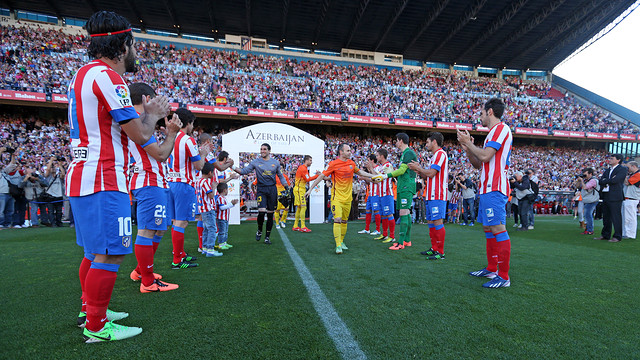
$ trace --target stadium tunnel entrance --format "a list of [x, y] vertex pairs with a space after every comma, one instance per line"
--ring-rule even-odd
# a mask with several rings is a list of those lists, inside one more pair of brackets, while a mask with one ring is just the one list
[[[240, 165], [240, 153], [259, 153], [260, 145], [267, 142], [270, 146], [272, 154], [300, 155], [310, 155], [314, 159], [309, 171], [312, 175], [318, 170], [323, 170], [324, 164], [324, 141], [293, 126], [280, 123], [266, 122], [245, 127], [229, 133], [222, 135], [222, 148], [229, 153], [229, 157], [233, 159], [236, 164]], [[310, 213], [310, 224], [316, 224], [324, 222], [324, 182], [320, 182], [311, 194], [308, 200], [308, 205]], [[229, 199], [240, 199], [240, 179], [235, 179], [229, 182]], [[231, 208], [229, 224], [240, 224], [240, 206]]]

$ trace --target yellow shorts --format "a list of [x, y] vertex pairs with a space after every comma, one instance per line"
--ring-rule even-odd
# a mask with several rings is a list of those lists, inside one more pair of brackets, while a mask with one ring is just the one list
[[305, 188], [294, 187], [293, 191], [294, 197], [294, 205], [297, 206], [306, 206], [307, 204], [306, 198], [305, 195], [306, 191]]
[[333, 201], [331, 203], [331, 209], [333, 213], [334, 219], [339, 218], [343, 220], [344, 221], [348, 220], [351, 208], [351, 201], [347, 202], [343, 202]]

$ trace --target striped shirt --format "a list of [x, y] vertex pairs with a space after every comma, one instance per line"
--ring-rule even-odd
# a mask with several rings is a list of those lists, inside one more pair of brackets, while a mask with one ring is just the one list
[[507, 174], [510, 164], [510, 157], [512, 146], [512, 132], [505, 123], [501, 122], [492, 127], [485, 140], [484, 144], [484, 148], [490, 147], [496, 150], [495, 155], [487, 162], [482, 164], [480, 180], [480, 194], [484, 194], [495, 191], [498, 191], [507, 196], [510, 194], [510, 186]]
[[129, 140], [129, 148], [135, 165], [132, 170], [131, 180], [129, 186], [130, 190], [135, 190], [147, 186], [154, 186], [162, 188], [168, 188], [168, 184], [165, 177], [165, 165], [161, 162], [156, 160], [145, 151], [142, 145], [137, 144], [131, 140]]
[[[221, 195], [216, 196], [217, 214], [217, 219], [229, 221], [230, 208], [234, 206], [230, 203], [228, 203], [225, 197]], [[231, 205], [231, 207], [228, 206]]]
[[68, 109], [68, 118], [73, 159], [66, 176], [66, 187], [65, 192], [67, 196], [84, 196], [103, 191], [115, 191], [127, 193], [127, 174], [129, 159], [129, 139], [119, 124], [138, 117], [130, 98], [128, 87], [120, 75], [102, 61], [96, 59], [80, 68], [70, 83], [68, 91], [69, 104]]
[[[381, 197], [391, 195], [393, 195], [392, 179], [388, 178], [376, 184], [377, 186], [377, 191], [376, 195]], [[388, 161], [384, 164], [378, 166], [377, 172], [383, 174], [388, 173], [393, 171], [393, 165]]]
[[425, 179], [426, 185], [425, 183], [426, 189], [425, 200], [447, 200], [448, 186], [447, 182], [448, 178], [448, 159], [445, 150], [441, 148], [434, 153], [429, 162], [429, 169], [433, 169], [437, 171], [435, 176]]
[[196, 171], [193, 166], [193, 162], [198, 162], [201, 158], [197, 145], [194, 139], [190, 136], [181, 131], [180, 131], [176, 137], [174, 148], [172, 153], [169, 158], [169, 172], [167, 176], [169, 182], [179, 182], [186, 183], [194, 187], [195, 187], [196, 175]]
[[198, 203], [199, 212], [202, 213], [208, 212], [216, 209], [216, 204], [214, 200], [207, 195], [213, 192], [212, 187], [212, 179], [205, 178], [201, 178], [196, 184], [196, 193], [198, 197], [199, 202]]

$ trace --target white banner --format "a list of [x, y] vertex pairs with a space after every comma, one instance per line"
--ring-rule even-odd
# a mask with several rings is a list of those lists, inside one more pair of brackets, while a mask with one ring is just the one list
[[[324, 141], [317, 138], [295, 127], [279, 123], [265, 122], [239, 129], [222, 136], [222, 149], [229, 153], [229, 157], [233, 159], [236, 166], [240, 165], [239, 154], [244, 152], [259, 154], [261, 144], [266, 143], [270, 145], [272, 154], [302, 155], [311, 155], [313, 162], [309, 170], [311, 177], [318, 171], [322, 171], [324, 164]], [[316, 189], [312, 193], [308, 201], [310, 212], [310, 223], [315, 224], [324, 222], [324, 182], [320, 182]], [[240, 179], [229, 181], [229, 199], [240, 199]], [[229, 224], [240, 224], [240, 206], [234, 206], [231, 210]], [[296, 179], [290, 179], [292, 183]]]

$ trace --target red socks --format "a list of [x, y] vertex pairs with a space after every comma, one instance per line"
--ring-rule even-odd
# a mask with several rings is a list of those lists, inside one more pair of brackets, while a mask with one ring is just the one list
[[186, 229], [177, 226], [173, 226], [171, 233], [173, 248], [173, 264], [179, 264], [184, 256], [184, 230]]
[[[446, 233], [446, 229], [445, 231], [444, 225], [436, 225], [433, 231], [435, 236], [435, 245], [434, 250], [438, 251], [440, 254], [444, 254], [444, 244]], [[433, 239], [432, 241], [432, 246], [433, 244]]]
[[87, 274], [85, 285], [85, 292], [87, 299], [87, 307], [86, 305], [87, 315], [86, 328], [91, 331], [95, 332], [101, 330], [107, 321], [106, 313], [111, 297], [113, 289], [117, 276], [117, 271], [120, 265], [98, 263], [94, 262]]
[[375, 214], [376, 231], [380, 232], [381, 216], [380, 214]]
[[198, 221], [197, 224], [197, 230], [199, 242], [199, 248], [202, 248], [202, 238], [204, 229], [202, 221]]
[[138, 271], [142, 277], [142, 284], [146, 286], [150, 286], [154, 281], [153, 269], [154, 261], [154, 254], [153, 245], [145, 245], [135, 244], [135, 255], [138, 262]]
[[386, 217], [381, 219], [382, 229], [382, 235], [386, 237], [388, 235], [388, 231], [389, 223], [388, 225], [388, 220]]
[[81, 286], [82, 294], [82, 306], [81, 310], [82, 312], [86, 312], [86, 301], [87, 303], [85, 291], [86, 278], [88, 273], [91, 266], [92, 261], [87, 258], [88, 257], [83, 257], [83, 259], [80, 265], [79, 272], [79, 278]]
[[486, 240], [486, 246], [487, 260], [488, 264], [486, 270], [493, 272], [497, 272], [498, 268], [498, 260], [497, 245], [495, 236], [490, 232], [485, 232]]
[[498, 271], [498, 275], [505, 280], [509, 280], [509, 273], [511, 248], [511, 244], [509, 236], [506, 230], [505, 231], [495, 234], [496, 246], [495, 252], [497, 256]]
[[365, 230], [369, 231], [370, 229], [371, 217], [371, 213], [366, 213], [365, 222]]
[[389, 232], [390, 232], [389, 236], [392, 238], [395, 238], [395, 225], [396, 227], [395, 219], [392, 217], [388, 219]]

